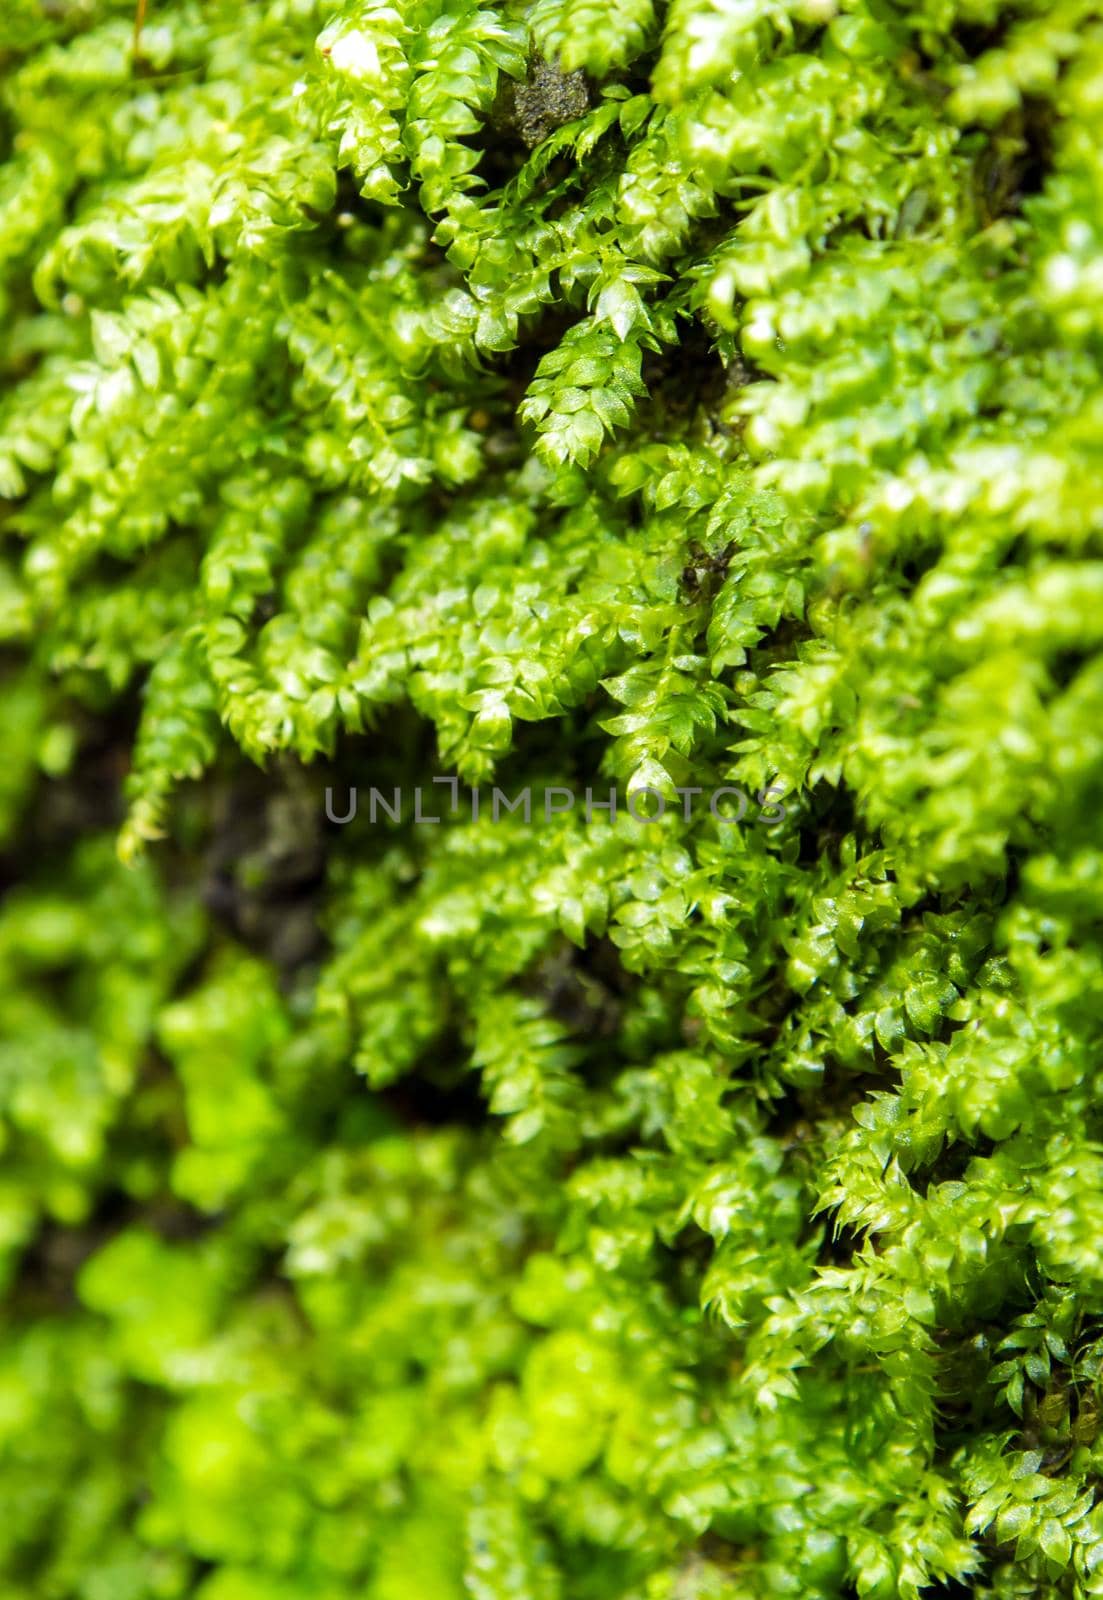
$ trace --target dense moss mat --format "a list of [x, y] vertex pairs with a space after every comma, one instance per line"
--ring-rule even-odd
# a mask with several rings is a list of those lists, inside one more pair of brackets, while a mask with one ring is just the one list
[[[1, 1114], [0, 1598], [28, 1600], [732, 1600], [1103, 1595], [1103, 1099], [1103, 448], [1103, 14], [1090, 0], [670, 0], [540, 0], [528, 11], [465, 0], [152, 0], [137, 40], [130, 0], [5, 0], [0, 29]], [[433, 777], [621, 795], [619, 812], [479, 815]], [[335, 821], [351, 787], [424, 792], [439, 823]], [[706, 803], [720, 786], [759, 796], [738, 824]], [[661, 821], [626, 813], [641, 788], [669, 797]]]

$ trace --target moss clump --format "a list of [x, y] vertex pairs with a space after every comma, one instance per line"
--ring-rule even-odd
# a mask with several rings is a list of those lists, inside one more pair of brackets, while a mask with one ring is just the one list
[[[455, 0], [155, 0], [135, 51], [130, 0], [9, 1], [0, 24], [0, 722], [0, 1117], [0, 1497], [0, 1600], [800, 1600], [1076, 1599], [1103, 1592], [1103, 1159], [1101, 1152], [1103, 681], [1102, 19], [1090, 3], [793, 4], [540, 0], [528, 10]], [[489, 787], [578, 797], [548, 813], [494, 812]], [[367, 816], [370, 788], [408, 799], [400, 821]], [[499, 125], [512, 86], [521, 128]]]

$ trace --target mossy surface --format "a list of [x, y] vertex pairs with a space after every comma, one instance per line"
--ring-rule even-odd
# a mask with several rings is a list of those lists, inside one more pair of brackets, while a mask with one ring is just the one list
[[[1086, 1], [538, 0], [529, 9], [453, 0], [151, 0], [137, 39], [130, 0], [6, 0], [0, 26], [0, 1264], [0, 1600], [955, 1600], [1071, 1600], [1103, 1593], [1103, 941], [1103, 15]], [[578, 795], [569, 811], [473, 815], [434, 781]], [[366, 817], [366, 793], [421, 788], [433, 825]], [[722, 787], [754, 797], [739, 824], [706, 803]], [[646, 788], [667, 801], [661, 821], [641, 822], [626, 806]], [[621, 801], [588, 819], [580, 796]]]

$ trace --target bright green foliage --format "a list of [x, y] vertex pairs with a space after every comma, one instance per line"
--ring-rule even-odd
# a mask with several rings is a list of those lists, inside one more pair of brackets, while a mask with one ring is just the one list
[[[1103, 488], [1103, 11], [1089, 0], [752, 0], [508, 0], [151, 0], [136, 55], [131, 0], [6, 0], [0, 27], [0, 870], [10, 891], [0, 906], [0, 1600], [915, 1600], [1078, 1600], [1103, 1593]], [[721, 785], [761, 797], [737, 826], [708, 809]], [[533, 818], [489, 811], [492, 784], [535, 792]], [[366, 816], [369, 787], [408, 797], [402, 822]], [[624, 800], [647, 788], [668, 800], [661, 821], [636, 821]], [[358, 820], [326, 825], [325, 787], [338, 810], [358, 785]], [[574, 788], [574, 809], [544, 817], [546, 786]], [[583, 810], [617, 786], [619, 814]], [[416, 784], [433, 825], [409, 820]]]

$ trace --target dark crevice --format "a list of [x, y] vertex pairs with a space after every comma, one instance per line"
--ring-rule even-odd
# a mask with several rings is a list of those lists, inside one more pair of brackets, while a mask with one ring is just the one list
[[1052, 168], [1053, 135], [1057, 117], [1052, 101], [1026, 97], [991, 133], [977, 156], [974, 171], [974, 192], [982, 224], [987, 225], [1002, 217], [1019, 213], [1025, 201], [1041, 191]]
[[509, 350], [496, 358], [494, 370], [502, 382], [506, 401], [513, 412], [520, 405], [543, 357], [559, 346], [569, 329], [584, 319], [584, 312], [558, 301], [537, 314], [522, 319], [518, 331], [517, 343]]
[[655, 1281], [666, 1289], [677, 1306], [699, 1309], [701, 1300], [701, 1287], [717, 1247], [711, 1236], [693, 1226], [682, 1229], [675, 1243], [667, 1244], [656, 1237], [651, 1257]]
[[84, 1264], [118, 1234], [135, 1225], [154, 1231], [167, 1242], [181, 1243], [198, 1239], [215, 1227], [219, 1219], [204, 1214], [167, 1194], [152, 1203], [140, 1201], [118, 1189], [107, 1189], [99, 1197], [88, 1220], [76, 1225], [62, 1225], [46, 1218], [22, 1255], [17, 1283], [8, 1300], [15, 1314], [21, 1316], [48, 1315], [74, 1308], [78, 1304], [77, 1281]]
[[327, 861], [323, 805], [301, 765], [283, 760], [266, 773], [239, 765], [231, 782], [216, 782], [209, 787], [210, 829], [199, 892], [207, 911], [240, 942], [268, 958], [284, 977], [322, 954], [324, 943], [318, 919]]
[[978, 1158], [986, 1158], [992, 1155], [996, 1148], [996, 1142], [979, 1133], [971, 1142], [960, 1140], [947, 1143], [940, 1154], [927, 1169], [916, 1169], [908, 1175], [911, 1187], [925, 1198], [931, 1188], [947, 1182], [953, 1182], [962, 1179], [971, 1161]]
[[432, 1127], [458, 1126], [476, 1129], [484, 1127], [493, 1120], [485, 1102], [480, 1075], [471, 1068], [470, 1055], [456, 1023], [449, 1020], [442, 1033], [434, 1039], [411, 1072], [394, 1083], [373, 1091], [378, 1100], [407, 1127]]
[[827, 859], [834, 865], [838, 865], [840, 848], [844, 839], [854, 834], [858, 824], [854, 795], [848, 787], [836, 787], [821, 779], [805, 793], [805, 811], [797, 831], [799, 846], [797, 865], [811, 868]]
[[733, 389], [751, 380], [751, 369], [745, 361], [726, 369], [714, 346], [713, 337], [700, 320], [695, 317], [683, 321], [678, 345], [644, 353], [640, 374], [648, 395], [637, 406], [637, 425], [644, 432], [668, 442], [672, 431], [695, 420], [700, 412], [720, 424], [721, 415]]
[[[871, 1236], [862, 1230], [846, 1226], [835, 1227], [829, 1218], [815, 1259], [818, 1267], [833, 1268], [846, 1268], [852, 1266], [857, 1255], [871, 1241]], [[811, 1229], [809, 1236], [814, 1236], [815, 1229]]]
[[[539, 956], [520, 983], [524, 991], [540, 999], [549, 1014], [582, 1040], [590, 1041], [615, 1038], [623, 1016], [623, 996], [628, 986], [628, 977], [615, 959], [615, 948], [605, 939], [581, 949], [564, 939], [554, 944]], [[614, 959], [610, 962], [605, 953], [606, 949], [612, 950]]]
[[12, 847], [0, 854], [0, 894], [26, 881], [37, 865], [44, 868], [71, 849], [83, 838], [119, 828], [124, 816], [123, 782], [127, 774], [139, 715], [137, 693], [121, 694], [110, 719], [82, 706], [70, 705], [66, 711], [68, 726], [76, 730], [76, 755], [70, 770], [56, 777], [43, 777], [28, 798], [19, 833], [18, 857]]

